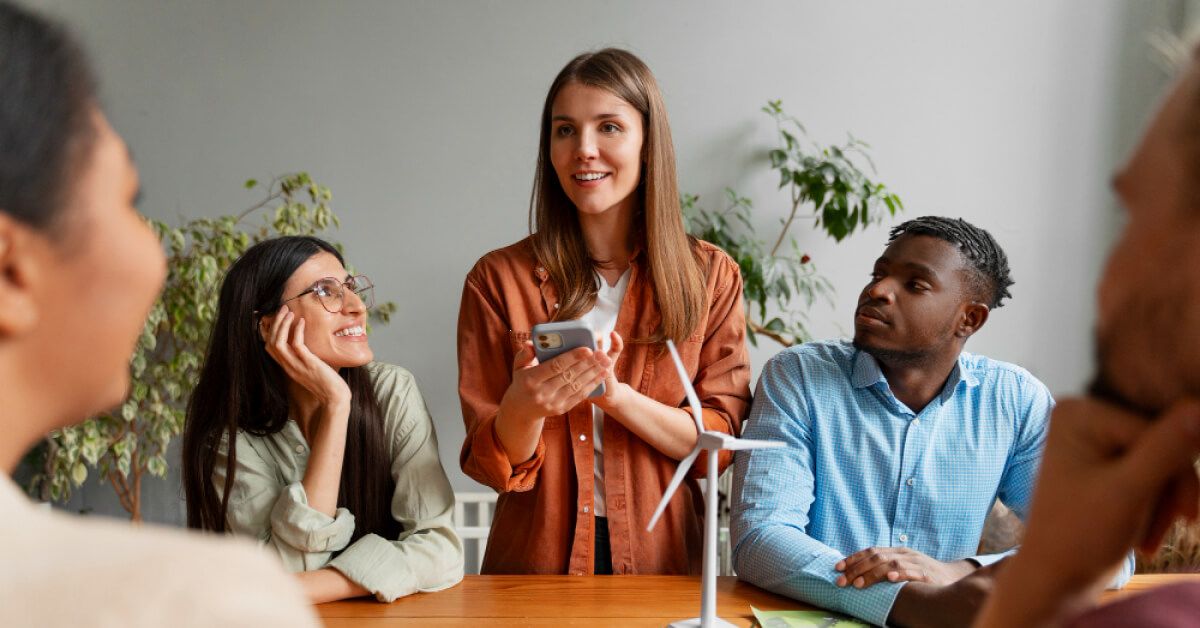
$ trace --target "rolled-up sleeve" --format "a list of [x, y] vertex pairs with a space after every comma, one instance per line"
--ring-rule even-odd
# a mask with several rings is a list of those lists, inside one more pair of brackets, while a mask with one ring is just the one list
[[[706, 429], [736, 435], [740, 433], [742, 422], [749, 410], [751, 397], [749, 388], [750, 372], [745, 333], [746, 328], [740, 271], [736, 263], [726, 254], [718, 252], [714, 257], [711, 281], [716, 283], [699, 360], [700, 367], [693, 384], [702, 406], [702, 418]], [[733, 451], [721, 451], [718, 457], [721, 472], [733, 462]], [[706, 472], [706, 465], [695, 465], [691, 473], [692, 477], [703, 478]]]
[[364, 535], [331, 561], [329, 565], [375, 595], [380, 601], [387, 602], [420, 591], [437, 591], [454, 585], [463, 578], [463, 550], [461, 541], [453, 527], [454, 494], [440, 461], [433, 423], [424, 401], [411, 375], [397, 367], [388, 367], [390, 372], [378, 375], [376, 385], [388, 416], [392, 458], [391, 474], [396, 484], [391, 503], [392, 516], [401, 524], [403, 530], [397, 539], [389, 540], [374, 534]]
[[477, 267], [466, 278], [459, 312], [458, 339], [459, 392], [466, 431], [466, 436], [460, 455], [460, 467], [469, 477], [499, 492], [526, 491], [533, 488], [545, 457], [545, 444], [540, 436], [532, 458], [515, 466], [511, 464], [494, 428], [500, 402], [511, 382], [512, 360], [507, 323], [500, 314], [493, 295], [486, 293], [476, 275], [482, 271]]
[[[244, 435], [239, 433], [237, 437], [235, 482], [230, 495], [226, 518], [227, 524], [233, 532], [255, 538], [276, 552], [287, 569], [293, 572], [313, 570], [326, 566], [333, 554], [346, 548], [355, 530], [355, 518], [346, 508], [337, 508], [334, 518], [310, 507], [302, 484], [298, 482], [285, 485], [280, 482], [273, 466], [267, 462]], [[227, 448], [221, 447], [216, 460], [213, 481], [219, 492], [223, 486], [228, 465]]]

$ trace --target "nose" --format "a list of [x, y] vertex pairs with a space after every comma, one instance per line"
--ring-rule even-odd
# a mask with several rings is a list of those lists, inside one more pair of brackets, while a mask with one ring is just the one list
[[595, 133], [588, 129], [584, 129], [577, 134], [578, 141], [575, 148], [575, 157], [577, 161], [584, 162], [590, 161], [597, 158], [598, 154]]
[[870, 300], [887, 304], [891, 304], [894, 300], [894, 290], [891, 282], [889, 278], [885, 277], [877, 280], [874, 280], [865, 287], [864, 293]]
[[343, 296], [342, 313], [353, 314], [357, 314], [366, 310], [366, 306], [362, 298], [354, 291], [347, 288], [343, 290]]

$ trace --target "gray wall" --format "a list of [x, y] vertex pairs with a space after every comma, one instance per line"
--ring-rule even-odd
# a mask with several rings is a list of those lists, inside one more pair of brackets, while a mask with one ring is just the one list
[[[462, 277], [479, 255], [525, 236], [539, 109], [552, 75], [576, 52], [605, 45], [628, 46], [652, 66], [665, 92], [678, 151], [681, 188], [714, 203], [728, 184], [754, 199], [765, 231], [773, 231], [786, 202], [764, 160], [773, 127], [758, 109], [767, 99], [780, 98], [820, 141], [840, 141], [847, 130], [871, 143], [880, 177], [905, 199], [908, 217], [932, 213], [963, 217], [991, 230], [1008, 250], [1017, 282], [1013, 299], [970, 344], [968, 349], [1025, 365], [1061, 394], [1078, 390], [1089, 374], [1093, 287], [1118, 218], [1106, 182], [1164, 84], [1143, 43], [1146, 33], [1177, 18], [1176, 2], [1067, 1], [850, 3], [778, 2], [203, 2], [148, 0], [96, 2], [38, 2], [79, 29], [98, 63], [108, 113], [135, 153], [145, 183], [144, 212], [158, 218], [222, 214], [244, 209], [258, 199], [240, 188], [241, 181], [305, 168], [333, 190], [350, 259], [401, 306], [393, 325], [377, 329], [372, 341], [378, 357], [414, 371], [437, 422], [444, 465], [457, 489], [480, 488], [460, 473], [456, 459], [463, 432], [456, 393], [455, 324]], [[885, 229], [874, 228], [838, 246], [800, 230], [804, 245], [839, 289], [835, 307], [814, 309], [813, 328], [822, 337], [850, 331], [851, 305], [885, 239]], [[182, 520], [177, 478], [145, 487], [146, 517], [171, 523]], [[68, 506], [109, 514], [120, 512], [107, 487], [90, 486]], [[756, 372], [778, 348], [766, 344], [751, 352]]]

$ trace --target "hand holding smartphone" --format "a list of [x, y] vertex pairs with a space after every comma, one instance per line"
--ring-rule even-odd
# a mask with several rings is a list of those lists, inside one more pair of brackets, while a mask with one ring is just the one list
[[[559, 355], [580, 347], [586, 347], [595, 351], [595, 333], [587, 323], [577, 320], [537, 324], [532, 329], [532, 340], [536, 357], [540, 363], [545, 364]], [[588, 397], [596, 397], [605, 394], [605, 386], [602, 381], [598, 387], [591, 392]]]

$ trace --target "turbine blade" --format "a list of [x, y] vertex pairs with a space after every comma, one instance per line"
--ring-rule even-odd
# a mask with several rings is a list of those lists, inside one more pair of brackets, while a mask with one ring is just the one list
[[765, 448], [777, 448], [784, 447], [785, 443], [778, 441], [743, 439], [736, 439], [730, 438], [724, 444], [723, 450], [743, 450]]
[[680, 463], [647, 527], [647, 531], [652, 531], [678, 487], [680, 485], [689, 469], [701, 451], [699, 444], [680, 462]]
[[700, 402], [684, 366], [673, 342], [668, 339], [666, 343], [677, 371], [678, 376], [682, 384], [692, 412], [693, 417], [700, 432], [704, 431]]

